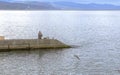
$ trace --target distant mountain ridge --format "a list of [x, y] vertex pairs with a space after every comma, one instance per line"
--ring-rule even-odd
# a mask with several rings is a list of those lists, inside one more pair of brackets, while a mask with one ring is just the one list
[[0, 1], [0, 10], [53, 10], [58, 9], [54, 7], [50, 4], [49, 3], [39, 2], [39, 4], [26, 3], [14, 2], [8, 2]]
[[0, 10], [120, 10], [120, 6], [118, 6], [110, 4], [97, 4], [93, 3], [87, 4], [83, 4], [71, 2], [62, 2], [64, 1], [58, 2], [45, 2], [31, 1], [15, 1], [17, 2], [7, 1], [8, 2], [4, 1], [0, 1]]
[[83, 4], [71, 2], [56, 2], [52, 4], [56, 7], [58, 7], [62, 9], [75, 10], [120, 10], [120, 6], [118, 6], [110, 4], [94, 4], [96, 3]]

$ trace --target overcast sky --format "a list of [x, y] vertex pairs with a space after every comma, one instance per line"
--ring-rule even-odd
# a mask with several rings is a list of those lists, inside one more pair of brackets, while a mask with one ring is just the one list
[[73, 2], [86, 3], [100, 3], [105, 4], [105, 3], [109, 4], [113, 4], [120, 5], [120, 0], [1, 0], [4, 1], [47, 1], [51, 2], [58, 1], [66, 1]]

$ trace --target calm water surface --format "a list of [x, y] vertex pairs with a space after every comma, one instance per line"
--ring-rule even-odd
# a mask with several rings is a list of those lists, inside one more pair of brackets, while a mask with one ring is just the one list
[[0, 55], [0, 75], [120, 75], [120, 15], [120, 11], [0, 11], [0, 35], [4, 35], [8, 39], [25, 39], [23, 38], [30, 39], [37, 38], [37, 34], [40, 29], [44, 35], [44, 37], [56, 38], [67, 44], [79, 46], [75, 48], [66, 49], [46, 50], [25, 51], [21, 51], [1, 52]]

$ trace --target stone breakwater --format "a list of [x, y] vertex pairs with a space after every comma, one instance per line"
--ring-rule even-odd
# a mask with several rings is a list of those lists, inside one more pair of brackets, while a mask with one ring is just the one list
[[45, 49], [60, 48], [69, 48], [71, 47], [63, 43], [58, 40], [54, 39], [14, 39], [12, 40], [0, 40], [0, 50], [9, 50], [24, 49]]

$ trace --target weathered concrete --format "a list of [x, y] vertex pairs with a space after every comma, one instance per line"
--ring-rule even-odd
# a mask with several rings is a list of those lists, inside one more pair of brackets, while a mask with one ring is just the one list
[[57, 48], [67, 48], [71, 47], [55, 39], [15, 39], [13, 40], [0, 40], [0, 50], [4, 50], [2, 49], [6, 50], [19, 49], [42, 49]]

